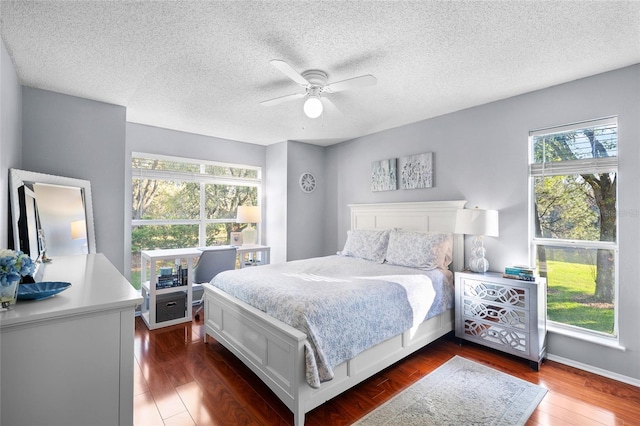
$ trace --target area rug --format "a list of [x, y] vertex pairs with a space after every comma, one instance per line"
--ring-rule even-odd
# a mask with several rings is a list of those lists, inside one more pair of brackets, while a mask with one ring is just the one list
[[524, 425], [546, 394], [547, 389], [455, 355], [453, 358], [354, 424], [358, 426], [404, 425]]

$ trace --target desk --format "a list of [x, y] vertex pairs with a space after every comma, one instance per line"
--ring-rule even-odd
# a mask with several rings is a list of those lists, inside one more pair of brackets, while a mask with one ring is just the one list
[[[257, 244], [253, 245], [249, 245], [235, 246], [238, 257], [237, 265], [241, 268], [252, 266], [266, 265], [270, 263], [270, 246], [266, 246]], [[233, 246], [210, 246], [197, 248], [202, 251], [222, 249], [231, 247]]]
[[73, 284], [68, 289], [48, 299], [33, 301], [19, 300], [11, 310], [0, 313], [1, 343], [0, 348], [1, 382], [0, 424], [8, 426], [15, 425], [133, 425], [134, 339], [134, 311], [143, 298], [102, 253], [71, 256], [56, 256], [51, 263], [43, 264], [42, 281], [64, 281]]
[[[171, 325], [192, 321], [193, 285], [193, 275], [194, 259], [199, 258], [203, 251], [225, 248], [230, 246], [210, 246], [212, 247], [148, 250], [141, 251], [141, 288], [144, 301], [141, 308], [141, 315], [145, 323], [150, 330]], [[182, 265], [186, 264], [187, 276], [187, 281], [186, 285], [164, 288], [157, 288], [159, 270], [157, 261], [173, 261]], [[238, 263], [240, 268], [268, 264], [270, 260], [270, 247], [262, 245], [245, 245], [236, 247], [239, 260]], [[179, 317], [170, 319], [158, 318], [158, 296], [171, 298], [169, 304], [177, 303], [174, 307], [181, 310]], [[150, 271], [147, 279], [147, 267]], [[184, 291], [184, 298], [179, 293]], [[176, 298], [170, 297], [176, 294]], [[182, 309], [184, 304], [184, 314]]]
[[270, 263], [270, 247], [261, 245], [245, 245], [237, 247], [237, 251], [239, 260], [239, 265], [241, 269], [248, 266], [256, 266], [268, 264]]

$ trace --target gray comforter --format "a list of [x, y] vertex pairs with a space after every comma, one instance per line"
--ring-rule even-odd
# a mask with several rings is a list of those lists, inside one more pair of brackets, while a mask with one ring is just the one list
[[334, 367], [367, 349], [453, 307], [454, 291], [451, 272], [440, 270], [425, 271], [409, 268], [376, 263], [351, 257], [330, 256], [248, 268], [220, 273], [212, 280], [212, 284], [229, 294], [298, 329], [307, 335], [306, 354], [306, 379], [310, 386], [318, 388], [321, 382], [332, 380]]

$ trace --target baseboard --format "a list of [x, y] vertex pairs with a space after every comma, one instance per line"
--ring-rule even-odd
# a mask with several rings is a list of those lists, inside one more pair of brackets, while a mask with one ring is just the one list
[[547, 359], [556, 362], [566, 365], [595, 374], [621, 382], [635, 386], [640, 388], [640, 380], [613, 372], [596, 367], [559, 356], [551, 354], [547, 354]]

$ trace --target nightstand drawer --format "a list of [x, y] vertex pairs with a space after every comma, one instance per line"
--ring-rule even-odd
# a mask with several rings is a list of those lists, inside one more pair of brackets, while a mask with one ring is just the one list
[[467, 319], [465, 317], [463, 330], [465, 339], [478, 342], [512, 354], [528, 355], [530, 350], [529, 346], [530, 342], [529, 334], [525, 332], [516, 330], [510, 327], [506, 327], [496, 324], [479, 320]]
[[528, 289], [514, 286], [507, 286], [482, 280], [477, 280], [463, 279], [464, 297], [470, 297], [504, 305], [529, 310], [529, 300]]
[[468, 298], [465, 298], [463, 302], [463, 315], [471, 320], [476, 319], [493, 322], [506, 326], [512, 327], [517, 329], [526, 330], [529, 323], [529, 312], [521, 309], [486, 302], [486, 301]]

